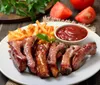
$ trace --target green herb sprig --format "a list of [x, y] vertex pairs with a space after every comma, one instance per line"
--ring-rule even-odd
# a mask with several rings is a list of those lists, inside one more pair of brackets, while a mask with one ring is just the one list
[[[18, 15], [26, 17], [30, 17], [34, 22], [36, 18], [37, 13], [38, 14], [41, 13], [45, 13], [45, 10], [44, 10], [50, 1], [53, 1], [51, 0], [0, 0], [0, 12], [1, 12], [5, 14], [16, 13]], [[58, 1], [59, 0], [54, 0], [54, 2]]]
[[55, 41], [55, 38], [50, 39], [46, 34], [42, 34], [41, 33], [37, 34], [37, 36], [38, 38], [51, 43]]

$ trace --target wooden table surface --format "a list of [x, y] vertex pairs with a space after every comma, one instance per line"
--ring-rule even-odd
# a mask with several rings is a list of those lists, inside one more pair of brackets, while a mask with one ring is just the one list
[[[7, 35], [9, 30], [15, 30], [16, 28], [24, 26], [29, 24], [33, 22], [29, 21], [27, 22], [14, 23], [8, 24], [4, 24], [0, 22], [1, 23], [0, 26], [0, 41]], [[96, 11], [97, 14], [96, 19], [92, 24], [93, 25], [97, 28], [96, 31], [96, 32], [100, 37], [100, 0], [95, 0], [94, 6], [93, 6]], [[95, 74], [95, 75], [88, 79], [80, 83], [79, 85], [100, 85], [100, 70], [99, 72]], [[79, 12], [75, 10], [72, 6], [71, 4], [70, 6], [70, 2], [67, 0], [60, 0], [63, 2], [69, 7], [71, 8], [71, 9], [74, 13], [74, 14], [71, 19], [72, 21], [74, 18], [74, 16]], [[1, 73], [0, 74], [0, 85], [5, 85], [5, 83], [6, 83], [8, 79]], [[41, 19], [40, 17], [39, 21]]]

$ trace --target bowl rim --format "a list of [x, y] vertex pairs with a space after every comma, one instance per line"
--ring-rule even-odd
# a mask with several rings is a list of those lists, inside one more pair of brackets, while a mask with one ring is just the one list
[[[56, 38], [57, 39], [63, 42], [68, 43], [72, 43], [70, 44], [74, 43], [77, 43], [82, 41], [86, 39], [88, 35], [88, 28], [85, 26], [80, 24], [72, 23], [66, 23], [66, 24], [58, 27], [54, 29], [54, 34]], [[81, 27], [81, 28], [86, 30], [87, 31], [87, 35], [83, 38], [79, 40], [72, 41], [64, 40], [60, 38], [56, 35], [57, 30], [65, 26], [76, 26]]]

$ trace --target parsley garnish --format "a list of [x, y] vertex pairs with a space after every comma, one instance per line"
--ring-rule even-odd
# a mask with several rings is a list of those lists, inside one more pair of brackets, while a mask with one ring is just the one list
[[[0, 0], [0, 12], [1, 12], [5, 14], [15, 13], [21, 16], [29, 17], [34, 21], [36, 18], [36, 14], [41, 13], [45, 13], [45, 10], [44, 10], [49, 2], [53, 0]], [[54, 2], [58, 1], [59, 0], [54, 0]]]
[[41, 33], [37, 34], [37, 36], [38, 38], [51, 43], [55, 41], [55, 38], [51, 38], [51, 39], [45, 34], [39, 34]]

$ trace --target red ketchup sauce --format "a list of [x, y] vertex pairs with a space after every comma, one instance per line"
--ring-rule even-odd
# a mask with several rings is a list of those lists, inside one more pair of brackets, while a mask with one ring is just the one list
[[66, 26], [62, 27], [57, 30], [56, 35], [61, 39], [70, 41], [74, 41], [82, 39], [87, 36], [87, 30], [81, 27], [77, 26], [69, 25], [71, 26]]

